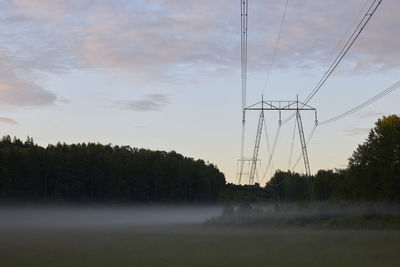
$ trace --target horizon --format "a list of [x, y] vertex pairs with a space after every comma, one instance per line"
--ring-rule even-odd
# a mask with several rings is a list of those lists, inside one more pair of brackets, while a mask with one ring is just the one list
[[[228, 183], [236, 183], [236, 163], [240, 156], [241, 113], [240, 62], [240, 4], [235, 1], [173, 1], [169, 0], [135, 1], [48, 1], [6, 0], [0, 3], [1, 36], [0, 49], [0, 127], [3, 134], [23, 138], [30, 135], [40, 146], [62, 142], [69, 144], [87, 142], [120, 145], [163, 151], [175, 151], [185, 156], [206, 161], [216, 165], [225, 176]], [[295, 100], [297, 93], [301, 101], [308, 94], [331, 62], [327, 57], [336, 55], [365, 4], [365, 0], [311, 1], [289, 1], [275, 60], [264, 96], [265, 100]], [[400, 37], [397, 33], [399, 4], [396, 0], [385, 0], [337, 69], [310, 104], [318, 110], [320, 122], [342, 113], [360, 104], [395, 83], [400, 69]], [[377, 119], [390, 114], [400, 114], [400, 90], [353, 115], [337, 122], [319, 127], [308, 148], [312, 173], [320, 169], [344, 168], [353, 151], [364, 141]], [[248, 106], [260, 100], [264, 87], [286, 1], [270, 2], [251, 0], [249, 6]], [[282, 128], [271, 170], [287, 169], [293, 126], [293, 120]], [[258, 114], [248, 113], [245, 156], [251, 156], [254, 144]], [[276, 132], [278, 120], [277, 113], [267, 113], [267, 121], [271, 140]], [[313, 115], [303, 114], [306, 137], [314, 124]], [[265, 140], [261, 140], [260, 157], [264, 167], [267, 159]], [[297, 135], [293, 161], [301, 151]], [[301, 161], [293, 171], [302, 172], [304, 167]]]

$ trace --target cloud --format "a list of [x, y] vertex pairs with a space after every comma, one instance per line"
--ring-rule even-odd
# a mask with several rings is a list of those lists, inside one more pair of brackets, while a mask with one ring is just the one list
[[27, 82], [22, 80], [17, 79], [13, 81], [9, 81], [9, 83], [0, 83], [0, 103], [4, 105], [25, 106], [40, 106], [44, 105], [53, 104], [57, 97], [52, 93], [45, 90], [35, 84]]
[[12, 119], [3, 117], [0, 117], [0, 122], [3, 123], [11, 124], [15, 125], [19, 125], [20, 124], [16, 121]]
[[[173, 76], [175, 82], [188, 81], [188, 76], [200, 81], [212, 77], [224, 77], [240, 69], [240, 9], [237, 2], [229, 0], [212, 1], [150, 0], [123, 1], [107, 0], [35, 0], [6, 0], [0, 11], [0, 55], [7, 66], [18, 78], [37, 85], [34, 74], [39, 72], [68, 72], [72, 70], [89, 68], [122, 72], [139, 81], [157, 83], [170, 82]], [[329, 63], [326, 59], [329, 55], [336, 55], [346, 38], [340, 39], [360, 10], [363, 0], [312, 1], [295, 0], [290, 1], [274, 68], [281, 70], [291, 68], [301, 71], [320, 70]], [[341, 65], [341, 69], [363, 72], [397, 70], [400, 66], [400, 37], [397, 33], [398, 25], [398, 0], [386, 0], [382, 5]], [[272, 1], [254, 0], [249, 5], [249, 72], [264, 73], [269, 66], [283, 9], [284, 1]]]
[[139, 100], [123, 101], [118, 102], [118, 105], [119, 103], [121, 109], [124, 109], [136, 111], [153, 111], [162, 109], [169, 101], [168, 102], [168, 97], [166, 95], [158, 94], [149, 94]]
[[350, 128], [345, 130], [345, 134], [349, 136], [361, 135], [365, 135], [365, 134], [369, 133], [370, 129], [371, 128]]
[[18, 77], [8, 69], [0, 65], [0, 105], [23, 106], [41, 106], [46, 105], [53, 104], [56, 99], [56, 95], [51, 92], [45, 90], [39, 86], [33, 81], [30, 79], [26, 79], [22, 77]]
[[[56, 49], [62, 49], [69, 53], [65, 42], [69, 43], [73, 49], [72, 53], [85, 63], [97, 67], [119, 67], [133, 72], [168, 65], [190, 63], [203, 67], [208, 64], [231, 66], [239, 60], [239, 8], [237, 3], [228, 0], [214, 1], [210, 0], [200, 1], [155, 0], [145, 1], [81, 1], [76, 0], [60, 1], [39, 0], [34, 2], [26, 0], [13, 0], [15, 11], [19, 16], [25, 16], [31, 20], [31, 30], [42, 29], [42, 42], [56, 44]], [[324, 60], [358, 13], [362, 5], [359, 0], [343, 0], [330, 2], [318, 1], [298, 1], [290, 1], [286, 22], [283, 29], [279, 53], [283, 56], [277, 58], [283, 64], [300, 62], [292, 59], [315, 61]], [[249, 55], [254, 64], [268, 65], [274, 43], [284, 3], [256, 0], [250, 4], [249, 17]], [[394, 0], [387, 0], [382, 6], [364, 33], [365, 37], [357, 49], [364, 61], [362, 65], [383, 57], [387, 54], [398, 57], [397, 49], [400, 39], [394, 35], [397, 22], [396, 7], [398, 3]]]
[[38, 74], [42, 72], [65, 72], [67, 66], [72, 66], [68, 59], [70, 57], [65, 55], [56, 43], [60, 43], [54, 35], [40, 27], [30, 18], [18, 13], [13, 7], [12, 3], [7, 0], [8, 4], [0, 4], [0, 37], [2, 41], [0, 44], [0, 104], [8, 106], [25, 106], [34, 107], [53, 104], [57, 98], [55, 94], [43, 88], [40, 84], [40, 77]]
[[72, 102], [68, 99], [64, 97], [58, 97], [57, 100], [58, 103], [67, 104], [71, 103]]
[[358, 115], [359, 118], [364, 118], [375, 117], [373, 118], [381, 117], [386, 114], [383, 114], [385, 113], [374, 111], [365, 111], [367, 112], [363, 112]]

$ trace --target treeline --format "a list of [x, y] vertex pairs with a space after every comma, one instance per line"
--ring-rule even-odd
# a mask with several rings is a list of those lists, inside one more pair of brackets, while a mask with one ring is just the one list
[[115, 146], [90, 143], [68, 145], [59, 143], [45, 147], [38, 146], [30, 137], [24, 143], [19, 139], [6, 136], [0, 140], [0, 198], [3, 202], [7, 201], [82, 202], [207, 202], [216, 201], [225, 185], [225, 176], [214, 165], [183, 156], [175, 152], [153, 151], [125, 146]]
[[[266, 186], [226, 184], [224, 175], [213, 164], [207, 164], [203, 161], [185, 157], [175, 152], [153, 151], [122, 146], [103, 145], [94, 143], [69, 145], [65, 144], [50, 145], [45, 148], [37, 145], [29, 137], [25, 142], [5, 135], [0, 142], [0, 201], [53, 201], [104, 202], [208, 202], [223, 201], [243, 202], [278, 201], [305, 201], [309, 199], [305, 176], [294, 172], [278, 170]], [[312, 177], [316, 200], [379, 201], [400, 202], [400, 118], [394, 114], [378, 120], [363, 144], [359, 145], [350, 158], [348, 168], [339, 170], [321, 170]]]
[[[377, 121], [374, 128], [370, 130], [368, 137], [364, 143], [358, 146], [349, 160], [348, 168], [340, 170], [320, 170], [316, 175], [312, 177], [314, 188], [315, 196], [317, 200], [379, 201], [400, 202], [400, 118], [396, 115], [390, 115]], [[275, 191], [275, 198], [290, 201], [306, 200], [308, 197], [308, 193], [305, 181], [305, 177], [296, 173], [290, 172], [277, 171], [274, 176], [267, 184], [265, 188], [266, 192], [271, 191]]]

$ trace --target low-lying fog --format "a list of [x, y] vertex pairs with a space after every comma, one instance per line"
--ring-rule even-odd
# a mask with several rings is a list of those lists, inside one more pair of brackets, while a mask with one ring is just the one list
[[270, 204], [248, 206], [244, 205], [234, 205], [229, 208], [221, 206], [171, 205], [113, 206], [68, 206], [64, 205], [54, 206], [0, 206], [0, 229], [23, 228], [30, 229], [85, 228], [114, 228], [149, 225], [167, 225], [200, 224], [207, 221], [215, 224], [232, 225], [251, 225], [255, 223], [261, 225], [280, 225], [287, 222], [307, 220], [311, 222], [343, 217], [352, 218], [358, 217], [367, 219], [361, 222], [376, 218], [391, 222], [400, 218], [400, 206], [374, 203], [363, 203], [355, 204], [349, 203], [332, 205], [327, 203], [315, 203], [311, 205], [303, 206], [294, 204], [279, 208]]
[[153, 225], [176, 224], [197, 224], [202, 223], [206, 220], [221, 214], [222, 207], [218, 206], [122, 206], [96, 206], [74, 207], [60, 206], [56, 207], [37, 206], [33, 207], [0, 207], [0, 228], [81, 228], [112, 227], [124, 227], [134, 225]]

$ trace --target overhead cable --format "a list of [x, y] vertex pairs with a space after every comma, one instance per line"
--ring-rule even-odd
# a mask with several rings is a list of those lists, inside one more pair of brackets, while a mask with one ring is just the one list
[[281, 124], [279, 124], [277, 130], [272, 147], [271, 146], [270, 156], [268, 162], [268, 164], [265, 171], [263, 176], [262, 180], [263, 182], [265, 178], [268, 170], [271, 166], [272, 161], [275, 150], [277, 143], [280, 132], [281, 126]]
[[352, 34], [347, 41], [345, 45], [340, 52], [331, 65], [320, 80], [315, 87], [307, 97], [304, 102], [305, 105], [311, 100], [324, 84], [329, 77], [339, 64], [343, 58], [347, 53], [366, 26], [379, 6], [383, 0], [374, 0], [373, 2], [360, 22]]
[[283, 14], [279, 30], [275, 44], [271, 61], [268, 71], [266, 81], [263, 90], [263, 94], [266, 89], [267, 89], [272, 69], [276, 56], [279, 44], [280, 38], [286, 15], [288, 4], [289, 0], [286, 0], [286, 4], [285, 5]]
[[247, 34], [248, 24], [248, 0], [240, 0], [241, 2], [241, 61], [242, 83], [242, 110], [244, 110], [246, 106], [246, 97], [247, 77], [247, 40], [248, 32]]
[[329, 119], [319, 122], [319, 125], [324, 125], [339, 120], [348, 116], [372, 104], [390, 93], [394, 91], [400, 87], [400, 81], [399, 81], [394, 84], [366, 101], [359, 105], [339, 115], [333, 117]]
[[[400, 81], [398, 81], [391, 86], [359, 105], [339, 115], [338, 115], [326, 120], [318, 122], [318, 126], [321, 125], [325, 125], [336, 121], [351, 115], [352, 114], [374, 103], [390, 93], [394, 91], [399, 88], [400, 88]], [[307, 140], [307, 147], [314, 134], [317, 127], [317, 125], [315, 125], [310, 134]], [[292, 168], [293, 169], [295, 169], [300, 160], [302, 156], [301, 154], [300, 154]]]
[[248, 0], [240, 0], [241, 8], [241, 72], [242, 106], [242, 125], [241, 148], [241, 157], [240, 155], [241, 160], [239, 178], [238, 182], [240, 185], [243, 172], [244, 156], [244, 151], [245, 129], [245, 109], [246, 105], [247, 75], [247, 39], [248, 17]]
[[[347, 41], [342, 49], [337, 56], [328, 69], [321, 78], [314, 88], [306, 98], [302, 105], [306, 105], [315, 95], [321, 88], [339, 64], [355, 42], [366, 26], [380, 5], [383, 0], [374, 0], [363, 17], [360, 22]], [[287, 119], [283, 121], [283, 124], [287, 123], [287, 122], [296, 115], [293, 112]]]
[[[331, 60], [336, 50], [343, 41], [350, 31], [354, 26], [354, 25], [358, 20], [364, 11], [366, 9], [367, 5], [371, 0], [366, 0], [363, 6], [360, 10], [356, 17], [355, 15], [353, 20], [346, 30], [337, 42], [331, 49], [328, 56], [327, 56], [323, 62], [324, 65], [329, 61]], [[324, 74], [324, 72], [322, 73], [317, 73], [313, 74], [310, 78], [304, 85], [300, 91], [302, 91], [308, 87], [308, 86], [311, 82], [317, 75]]]
[[[308, 137], [306, 143], [307, 148], [317, 128], [317, 123], [313, 128]], [[292, 170], [294, 170], [301, 159], [302, 158], [302, 154], [301, 152], [297, 159], [295, 163], [292, 168]]]

